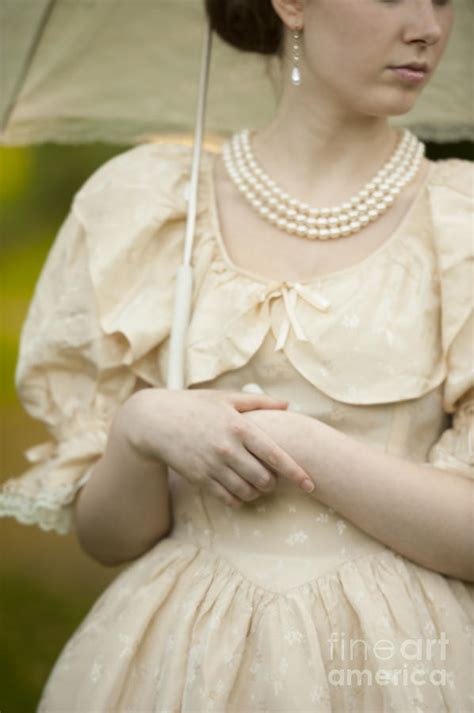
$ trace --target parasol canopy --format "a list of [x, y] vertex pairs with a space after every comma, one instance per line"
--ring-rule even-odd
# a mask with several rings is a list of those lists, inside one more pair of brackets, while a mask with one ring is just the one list
[[[195, 127], [201, 52], [205, 36], [206, 19], [203, 0], [0, 0], [1, 46], [0, 145], [20, 145], [48, 142], [79, 144], [94, 141], [125, 144], [140, 143], [162, 134], [193, 134]], [[434, 75], [418, 98], [415, 108], [403, 116], [389, 118], [392, 125], [410, 127], [422, 140], [444, 142], [474, 139], [472, 115], [473, 97], [472, 75], [473, 71], [474, 0], [453, 0], [455, 4], [455, 21], [447, 49]], [[258, 127], [269, 122], [275, 110], [279, 93], [279, 68], [277, 59], [236, 50], [214, 35], [206, 110], [206, 135], [224, 136], [247, 126]]]

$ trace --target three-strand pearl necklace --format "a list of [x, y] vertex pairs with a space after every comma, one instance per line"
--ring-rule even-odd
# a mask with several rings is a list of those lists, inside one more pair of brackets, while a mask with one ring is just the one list
[[240, 192], [265, 220], [288, 233], [310, 239], [324, 239], [344, 237], [356, 233], [385, 212], [403, 188], [416, 176], [425, 152], [425, 145], [408, 129], [404, 129], [400, 140], [391, 157], [372, 179], [354, 196], [339, 206], [315, 208], [291, 196], [279, 187], [263, 170], [256, 160], [251, 147], [249, 129], [234, 134], [223, 146], [222, 155], [228, 174]]

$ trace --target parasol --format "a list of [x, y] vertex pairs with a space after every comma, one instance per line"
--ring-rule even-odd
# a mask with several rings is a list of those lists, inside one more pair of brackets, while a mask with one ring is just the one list
[[[1, 51], [0, 145], [21, 145], [48, 142], [74, 144], [95, 141], [136, 144], [156, 140], [190, 141], [190, 134], [194, 135], [183, 260], [177, 274], [175, 305], [171, 336], [167, 386], [171, 389], [184, 387], [184, 347], [191, 306], [192, 286], [191, 260], [195, 222], [199, 170], [203, 143], [213, 150], [223, 137], [247, 126], [257, 127], [269, 123], [277, 106], [280, 82], [278, 59], [235, 50], [212, 33], [206, 18], [203, 0], [20, 0], [0, 0]], [[445, 142], [474, 139], [472, 116], [472, 88], [474, 4], [471, 0], [455, 0], [455, 19], [448, 46], [433, 78], [421, 94], [413, 110], [404, 115], [390, 118], [390, 125], [410, 128], [421, 140]]]

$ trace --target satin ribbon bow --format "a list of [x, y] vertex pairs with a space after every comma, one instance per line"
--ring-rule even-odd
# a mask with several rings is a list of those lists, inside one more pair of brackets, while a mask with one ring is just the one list
[[322, 311], [326, 311], [330, 307], [330, 302], [327, 298], [311, 289], [305, 287], [297, 282], [284, 281], [283, 283], [264, 296], [261, 301], [275, 297], [283, 297], [286, 314], [280, 328], [275, 348], [275, 352], [284, 348], [291, 324], [298, 339], [302, 341], [308, 341], [304, 331], [296, 316], [295, 308], [298, 297], [299, 296], [313, 306]]

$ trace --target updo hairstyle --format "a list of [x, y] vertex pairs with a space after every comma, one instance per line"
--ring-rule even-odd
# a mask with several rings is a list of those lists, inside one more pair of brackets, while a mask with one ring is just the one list
[[284, 51], [284, 28], [282, 20], [275, 11], [270, 0], [205, 0], [205, 8], [211, 28], [221, 39], [237, 49], [242, 51], [259, 53], [265, 55], [274, 55], [281, 59]]

